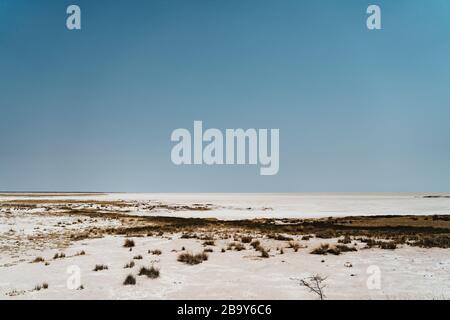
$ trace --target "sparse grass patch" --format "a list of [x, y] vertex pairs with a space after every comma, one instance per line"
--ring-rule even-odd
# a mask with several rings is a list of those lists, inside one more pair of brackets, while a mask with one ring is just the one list
[[313, 254], [322, 255], [326, 255], [328, 250], [329, 250], [329, 245], [327, 244], [321, 244], [320, 246], [314, 249], [309, 253]]
[[292, 248], [296, 253], [300, 247], [300, 244], [299, 243], [294, 241], [290, 241], [289, 244], [289, 248]]
[[40, 257], [36, 257], [32, 262], [33, 263], [37, 263], [44, 262], [45, 260], [44, 258], [39, 256]]
[[127, 276], [123, 283], [123, 285], [135, 285], [136, 283], [136, 278], [131, 274]]
[[327, 239], [336, 238], [337, 236], [335, 231], [333, 230], [324, 230], [319, 232], [318, 232], [315, 234], [316, 238]]
[[207, 240], [203, 242], [203, 246], [215, 246], [215, 244], [214, 240]]
[[397, 248], [397, 246], [395, 242], [393, 241], [388, 241], [386, 242], [382, 241], [381, 243], [380, 241], [379, 247], [382, 249], [393, 250]]
[[180, 262], [182, 262], [190, 265], [194, 265], [202, 263], [204, 261], [208, 260], [208, 255], [205, 253], [194, 254], [188, 253], [182, 253], [178, 256], [177, 260]]
[[336, 247], [330, 247], [327, 251], [327, 253], [335, 255], [340, 255], [341, 253], [340, 249]]
[[34, 289], [34, 291], [38, 291], [48, 289], [49, 285], [48, 287], [48, 283], [44, 283], [40, 285], [36, 285]]
[[147, 252], [153, 255], [161, 255], [162, 253], [162, 251], [157, 249], [155, 250], [150, 250]]
[[261, 248], [260, 246], [258, 251], [260, 251], [262, 259], [263, 258], [269, 258], [269, 254], [267, 250], [262, 247]]
[[349, 235], [345, 235], [343, 239], [339, 239], [338, 242], [338, 243], [347, 244], [351, 243], [352, 240], [350, 236]]
[[250, 245], [255, 249], [260, 246], [260, 242], [259, 240], [255, 240], [253, 241], [252, 241]]
[[294, 239], [291, 237], [280, 234], [278, 234], [272, 235], [274, 234], [270, 234], [267, 236], [271, 239], [272, 239], [280, 241], [291, 241]]
[[354, 252], [358, 250], [354, 247], [349, 246], [345, 245], [336, 245], [336, 248], [341, 252]]
[[[260, 245], [256, 246], [255, 245], [255, 250], [260, 252], [261, 253], [261, 257], [265, 258], [269, 258], [269, 253], [268, 253], [269, 251], [265, 249], [265, 248]], [[259, 241], [258, 242], [259, 244]]]
[[378, 243], [379, 242], [375, 240], [370, 238], [358, 238], [357, 240], [366, 244], [367, 247], [370, 248], [377, 245]]
[[11, 296], [12, 297], [16, 296], [23, 295], [27, 292], [23, 290], [18, 291], [20, 290], [13, 289], [13, 290], [6, 293], [7, 296]]
[[[378, 247], [382, 249], [393, 250], [397, 248], [397, 245], [395, 241], [384, 241], [376, 240], [369, 238], [359, 238], [358, 240], [364, 243], [366, 243], [367, 248]], [[405, 243], [402, 241], [398, 242], [401, 243]]]
[[108, 266], [106, 265], [95, 265], [95, 269], [94, 267], [93, 271], [97, 271], [108, 270]]
[[130, 239], [125, 239], [125, 241], [123, 247], [130, 248], [134, 247], [135, 245], [135, 244], [134, 240]]
[[238, 242], [232, 242], [228, 244], [227, 250], [232, 250], [234, 249], [236, 251], [240, 251], [245, 250], [245, 246], [242, 244]]
[[66, 257], [65, 253], [56, 253], [53, 258], [54, 260], [59, 259], [65, 258]]
[[436, 236], [430, 237], [432, 236], [428, 237], [422, 237], [411, 243], [411, 245], [426, 248], [438, 247], [441, 248], [450, 248], [450, 236]]
[[339, 255], [344, 252], [348, 252], [357, 251], [356, 247], [352, 247], [345, 245], [337, 245], [332, 247], [328, 244], [323, 244], [318, 247], [314, 249], [310, 252], [311, 254], [324, 255], [328, 254]]
[[237, 243], [236, 242], [232, 242], [227, 245], [227, 250], [232, 250]]
[[179, 237], [182, 239], [191, 239], [198, 238], [198, 236], [196, 234], [192, 233], [184, 233]]
[[140, 270], [138, 275], [140, 276], [144, 275], [152, 279], [158, 278], [160, 275], [160, 270], [152, 265], [150, 268], [142, 267]]
[[244, 243], [251, 243], [252, 239], [252, 237], [250, 236], [244, 236], [241, 238], [241, 242]]

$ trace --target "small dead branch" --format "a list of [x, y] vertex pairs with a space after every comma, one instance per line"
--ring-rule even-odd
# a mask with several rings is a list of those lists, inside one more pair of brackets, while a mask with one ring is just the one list
[[326, 288], [326, 285], [322, 283], [328, 278], [318, 275], [314, 275], [316, 276], [308, 277], [310, 278], [300, 279], [299, 282], [300, 286], [303, 286], [310, 290], [309, 291], [318, 295], [320, 299], [320, 300], [324, 300], [325, 296], [324, 292], [324, 288]]

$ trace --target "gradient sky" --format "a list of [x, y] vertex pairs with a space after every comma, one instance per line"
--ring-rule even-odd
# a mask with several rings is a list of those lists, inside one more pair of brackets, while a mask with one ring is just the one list
[[[450, 191], [450, 0], [399, 0], [393, 1], [329, 0], [132, 0], [90, 0], [0, 0], [0, 191], [108, 191], [149, 192], [273, 192], [328, 191], [371, 192], [412, 191]], [[280, 170], [277, 176], [260, 176], [257, 166], [174, 166], [170, 159], [170, 133], [177, 128], [192, 128], [193, 120], [202, 120], [206, 128], [280, 128]], [[369, 31], [366, 27], [366, 9], [369, 4], [381, 5], [383, 31]], [[82, 31], [66, 30], [66, 7], [77, 3], [82, 9]]]

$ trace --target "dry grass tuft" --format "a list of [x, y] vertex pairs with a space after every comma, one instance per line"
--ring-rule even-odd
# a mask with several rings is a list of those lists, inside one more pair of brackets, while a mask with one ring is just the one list
[[46, 261], [45, 260], [45, 259], [41, 257], [37, 257], [31, 262], [34, 263], [38, 263]]
[[182, 262], [190, 265], [194, 265], [202, 263], [204, 261], [208, 260], [208, 255], [205, 253], [194, 254], [188, 253], [182, 253], [178, 256], [177, 260], [180, 262]]
[[329, 249], [329, 245], [327, 244], [321, 244], [320, 246], [314, 249], [309, 253], [313, 254], [322, 255], [326, 255]]
[[135, 285], [136, 283], [136, 279], [133, 275], [129, 274], [131, 275], [128, 275], [124, 281], [123, 285]]
[[36, 285], [34, 289], [34, 291], [38, 291], [48, 289], [48, 287], [49, 287], [47, 283], [43, 283], [42, 285]]
[[93, 271], [97, 271], [108, 270], [108, 266], [106, 265], [96, 265], [94, 269], [93, 270]]
[[130, 248], [134, 247], [135, 245], [135, 244], [134, 240], [130, 239], [126, 239], [124, 243], [123, 247]]
[[301, 247], [299, 243], [294, 241], [290, 241], [289, 244], [289, 248], [291, 248], [296, 252], [298, 252], [298, 249]]
[[53, 258], [54, 260], [59, 259], [65, 258], [66, 257], [65, 253], [56, 253]]
[[250, 245], [255, 249], [256, 249], [260, 246], [260, 242], [259, 240], [256, 240], [252, 241]]
[[244, 236], [241, 238], [241, 242], [244, 243], [251, 243], [252, 239], [252, 237], [250, 236]]
[[158, 278], [160, 275], [160, 270], [152, 265], [150, 268], [142, 267], [140, 270], [138, 275], [140, 276], [144, 275], [152, 279]]

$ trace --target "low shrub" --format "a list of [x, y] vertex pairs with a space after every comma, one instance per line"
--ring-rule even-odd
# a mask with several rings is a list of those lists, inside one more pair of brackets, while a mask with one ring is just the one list
[[345, 245], [336, 245], [336, 248], [341, 252], [354, 252], [358, 250], [354, 247], [349, 246]]
[[350, 236], [349, 235], [345, 235], [343, 239], [339, 239], [338, 242], [338, 243], [347, 244], [351, 243], [352, 240]]
[[63, 253], [56, 253], [53, 258], [53, 259], [57, 260], [55, 259], [61, 259], [66, 257], [67, 256]]
[[255, 249], [260, 246], [260, 242], [259, 240], [255, 240], [253, 241], [252, 241], [250, 245]]
[[159, 277], [160, 275], [160, 271], [159, 269], [154, 267], [154, 266], [149, 267], [151, 268], [142, 267], [140, 270], [138, 275], [140, 276], [144, 275], [148, 277], [149, 278], [154, 279]]
[[135, 245], [135, 244], [134, 240], [130, 239], [126, 239], [124, 243], [123, 247], [130, 248], [134, 247]]
[[178, 256], [177, 260], [180, 262], [182, 262], [190, 265], [194, 265], [199, 264], [208, 259], [208, 255], [205, 253], [194, 254], [188, 253], [182, 253]]
[[336, 234], [335, 231], [331, 230], [326, 230], [319, 232], [315, 234], [316, 238], [326, 239], [335, 238], [336, 238]]
[[291, 241], [294, 239], [291, 237], [280, 234], [276, 234], [274, 235], [268, 235], [269, 238], [272, 239], [280, 241]]
[[262, 259], [263, 258], [269, 258], [269, 254], [267, 250], [261, 247], [260, 246], [258, 251], [260, 251]]
[[108, 270], [108, 266], [106, 265], [96, 265], [94, 269], [93, 270], [93, 271], [97, 271]]
[[250, 236], [244, 236], [241, 238], [241, 242], [244, 243], [251, 243], [252, 239], [252, 237]]
[[41, 257], [36, 257], [32, 262], [33, 263], [37, 263], [46, 261], [45, 260], [45, 259]]
[[39, 291], [43, 289], [48, 289], [48, 287], [49, 287], [47, 283], [44, 283], [40, 285], [36, 285], [34, 289], [34, 291]]
[[296, 253], [300, 247], [300, 244], [299, 243], [294, 241], [290, 241], [289, 244], [289, 248], [292, 248]]
[[131, 275], [128, 275], [124, 281], [123, 285], [135, 285], [136, 283], [136, 279], [133, 275], [129, 274]]
[[321, 244], [320, 246], [314, 249], [309, 253], [313, 254], [322, 255], [326, 255], [329, 249], [329, 245], [327, 244]]
[[397, 246], [395, 242], [393, 241], [383, 242], [383, 241], [379, 243], [379, 247], [382, 249], [393, 250], [397, 248]]

